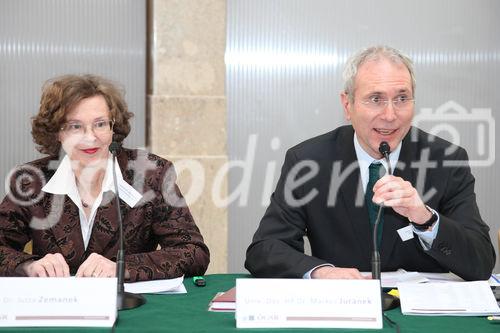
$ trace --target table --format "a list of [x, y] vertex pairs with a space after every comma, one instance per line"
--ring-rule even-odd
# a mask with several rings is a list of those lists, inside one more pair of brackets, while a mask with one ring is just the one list
[[[189, 293], [176, 295], [146, 295], [147, 303], [139, 308], [119, 312], [119, 320], [115, 332], [245, 332], [310, 332], [319, 331], [350, 332], [379, 332], [379, 330], [329, 329], [237, 329], [233, 313], [207, 312], [209, 302], [218, 291], [224, 291], [234, 286], [236, 278], [249, 278], [249, 275], [235, 274], [216, 274], [205, 276], [207, 284], [205, 287], [195, 287], [190, 278], [183, 281]], [[420, 333], [437, 332], [442, 333], [471, 332], [475, 333], [490, 332], [500, 333], [500, 324], [492, 324], [484, 317], [406, 316], [402, 315], [399, 308], [387, 312], [388, 317], [399, 324], [402, 333], [416, 332]], [[0, 332], [26, 332], [28, 329], [30, 333], [47, 332], [111, 332], [111, 328], [2, 328]], [[396, 332], [385, 322], [383, 332]]]

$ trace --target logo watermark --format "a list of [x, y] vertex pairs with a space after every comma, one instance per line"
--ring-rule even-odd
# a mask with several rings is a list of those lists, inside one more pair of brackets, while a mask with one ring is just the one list
[[[495, 120], [492, 115], [492, 110], [489, 108], [473, 108], [469, 110], [455, 101], [450, 100], [439, 106], [434, 110], [431, 108], [422, 108], [419, 114], [414, 117], [413, 122], [413, 126], [423, 129], [432, 134], [446, 139], [455, 145], [449, 147], [445, 153], [449, 156], [454, 153], [458, 146], [463, 146], [467, 151], [469, 155], [469, 161], [445, 160], [443, 166], [462, 166], [466, 164], [472, 167], [488, 167], [493, 165], [495, 161]], [[417, 140], [414, 135], [412, 140]]]
[[[207, 170], [199, 158], [184, 158], [174, 160], [175, 167], [170, 167], [160, 175], [159, 170], [164, 167], [162, 160], [152, 159], [145, 150], [138, 150], [136, 159], [128, 161], [126, 170], [122, 170], [123, 176], [130, 181], [132, 186], [143, 195], [136, 207], [153, 202], [160, 194], [168, 205], [174, 207], [192, 206], [202, 199], [218, 208], [224, 208], [230, 205], [248, 206], [251, 191], [256, 189], [255, 184], [263, 185], [259, 204], [264, 207], [268, 205], [279, 173], [279, 166], [276, 159], [267, 160], [262, 170], [256, 170], [257, 149], [259, 138], [258, 134], [251, 134], [248, 139], [244, 158], [240, 160], [230, 160], [221, 164], [217, 170]], [[469, 111], [455, 101], [449, 101], [434, 109], [424, 108], [415, 116], [413, 124], [437, 136], [443, 137], [452, 143], [445, 149], [444, 160], [432, 161], [430, 148], [425, 148], [418, 152], [418, 159], [407, 163], [399, 161], [396, 168], [400, 172], [410, 167], [415, 178], [413, 185], [424, 202], [428, 202], [438, 191], [426, 182], [429, 171], [438, 168], [470, 166], [481, 167], [491, 166], [495, 161], [495, 121], [489, 108], [474, 108]], [[351, 199], [357, 207], [364, 205], [364, 189], [360, 181], [358, 162], [348, 163], [342, 160], [337, 159], [330, 164], [311, 160], [297, 160], [284, 168], [286, 174], [282, 174], [279, 181], [281, 193], [276, 193], [289, 207], [299, 207], [309, 203], [319, 196], [321, 190], [309, 184], [318, 184], [316, 176], [327, 185], [322, 187], [321, 191], [328, 190], [325, 206], [334, 207], [339, 201], [339, 194], [347, 179], [356, 179], [356, 184], [347, 184], [356, 188], [356, 197]], [[5, 189], [8, 197], [14, 204], [23, 207], [39, 204], [46, 193], [40, 190], [47, 182], [44, 173], [32, 164], [25, 164], [10, 171], [5, 180]], [[64, 209], [64, 198], [60, 196], [52, 196], [50, 213], [44, 218], [33, 218], [30, 225], [34, 229], [49, 228], [58, 222]], [[458, 147], [465, 143], [471, 157], [469, 160], [457, 160], [455, 153]], [[268, 143], [272, 152], [278, 152], [282, 141], [277, 137], [273, 137]], [[187, 188], [183, 188], [182, 195], [177, 186], [178, 177], [189, 180]], [[234, 183], [228, 189], [227, 180], [231, 172], [239, 177], [233, 179]], [[54, 170], [58, 167], [58, 162], [52, 161], [47, 168]], [[108, 204], [112, 197], [103, 197], [102, 205]], [[410, 133], [412, 140], [417, 140], [417, 130]], [[210, 174], [215, 174], [210, 179], [206, 176]], [[327, 168], [327, 173], [320, 168]], [[351, 177], [357, 172], [357, 177]]]

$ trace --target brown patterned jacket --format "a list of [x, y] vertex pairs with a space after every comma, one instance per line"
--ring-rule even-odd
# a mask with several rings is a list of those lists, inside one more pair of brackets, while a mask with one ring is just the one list
[[[10, 191], [0, 205], [0, 276], [15, 276], [17, 266], [26, 261], [39, 259], [49, 253], [61, 253], [69, 265], [71, 274], [75, 274], [79, 266], [94, 252], [115, 261], [118, 248], [118, 228], [114, 195], [112, 191], [104, 192], [102, 204], [97, 210], [88, 246], [85, 250], [81, 231], [78, 208], [68, 196], [46, 193], [40, 190], [54, 174], [58, 164], [57, 156], [50, 156], [29, 163], [19, 167], [11, 173]], [[130, 281], [136, 281], [197, 275], [202, 275], [206, 270], [209, 263], [209, 251], [175, 182], [176, 176], [172, 163], [155, 155], [138, 150], [122, 149], [117, 158], [124, 180], [133, 186], [144, 198], [132, 209], [120, 199], [120, 206], [123, 217], [125, 253], [125, 267], [130, 273]], [[32, 239], [33, 254], [23, 253], [23, 247]]]

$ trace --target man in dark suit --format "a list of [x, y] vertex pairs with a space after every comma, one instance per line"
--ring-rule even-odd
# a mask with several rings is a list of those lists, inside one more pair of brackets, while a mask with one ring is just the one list
[[[468, 158], [465, 150], [446, 141], [428, 134], [411, 126], [414, 110], [415, 82], [411, 60], [397, 50], [384, 46], [369, 48], [359, 52], [349, 60], [344, 71], [345, 86], [341, 99], [345, 114], [353, 126], [344, 126], [295, 146], [287, 152], [281, 175], [269, 206], [247, 251], [245, 267], [256, 277], [362, 278], [360, 271], [369, 271], [372, 246], [372, 229], [379, 203], [385, 206], [378, 237], [380, 246], [382, 271], [392, 271], [401, 268], [412, 271], [452, 272], [467, 280], [488, 279], [495, 262], [495, 254], [489, 235], [489, 227], [482, 221], [476, 202], [473, 177], [467, 162]], [[386, 174], [388, 165], [379, 151], [379, 146], [384, 140], [392, 148], [389, 158], [394, 174]], [[304, 254], [304, 236], [308, 237], [311, 246], [312, 256]]]

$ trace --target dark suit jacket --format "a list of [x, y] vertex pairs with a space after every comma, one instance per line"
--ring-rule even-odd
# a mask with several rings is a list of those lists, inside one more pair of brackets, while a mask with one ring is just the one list
[[[118, 247], [118, 235], [117, 214], [113, 191], [103, 193], [103, 201], [96, 214], [88, 246], [85, 251], [81, 231], [78, 208], [66, 195], [54, 195], [43, 192], [41, 188], [53, 175], [58, 165], [57, 157], [47, 157], [19, 167], [11, 176], [11, 191], [0, 205], [0, 276], [15, 276], [16, 267], [27, 260], [38, 259], [49, 253], [61, 253], [65, 258], [73, 275], [93, 251], [115, 261]], [[135, 208], [131, 208], [120, 199], [120, 206], [123, 217], [125, 253], [125, 267], [130, 273], [130, 281], [170, 278], [186, 275], [201, 275], [206, 271], [209, 261], [209, 252], [175, 182], [176, 178], [174, 168], [170, 162], [155, 155], [136, 150], [123, 149], [117, 158], [124, 180], [133, 186], [140, 194], [145, 194]], [[22, 252], [25, 245], [29, 240], [33, 240], [33, 255]]]
[[[256, 277], [301, 277], [315, 266], [327, 263], [340, 267], [355, 267], [362, 271], [369, 271], [372, 246], [369, 222], [353, 140], [354, 131], [351, 126], [343, 126], [333, 131], [306, 141], [292, 148], [287, 152], [281, 175], [269, 206], [247, 251], [245, 266]], [[489, 235], [489, 227], [482, 221], [476, 202], [474, 190], [474, 179], [467, 164], [461, 167], [443, 165], [444, 160], [453, 161], [468, 160], [465, 150], [413, 127], [403, 141], [398, 164], [393, 174], [411, 182], [417, 188], [418, 167], [413, 162], [423, 160], [426, 154], [435, 167], [427, 169], [424, 176], [420, 170], [420, 176], [425, 182], [424, 193], [434, 188], [436, 192], [425, 202], [440, 214], [440, 222], [438, 232], [430, 250], [424, 251], [417, 236], [403, 243], [396, 230], [408, 226], [408, 220], [389, 208], [385, 208], [383, 232], [380, 250], [382, 271], [391, 271], [401, 268], [412, 271], [443, 272], [450, 271], [468, 280], [487, 279], [495, 264], [495, 254]], [[312, 177], [304, 177], [311, 169], [301, 167], [297, 177], [308, 180], [299, 185], [285, 185], [287, 176], [296, 164], [305, 161], [316, 164], [320, 170]], [[286, 197], [289, 193], [297, 200], [313, 194], [313, 199], [304, 204], [294, 206], [287, 203]], [[304, 255], [303, 238], [306, 234], [310, 242], [312, 256]], [[444, 151], [451, 146], [454, 152]], [[412, 141], [411, 132], [417, 137]]]

